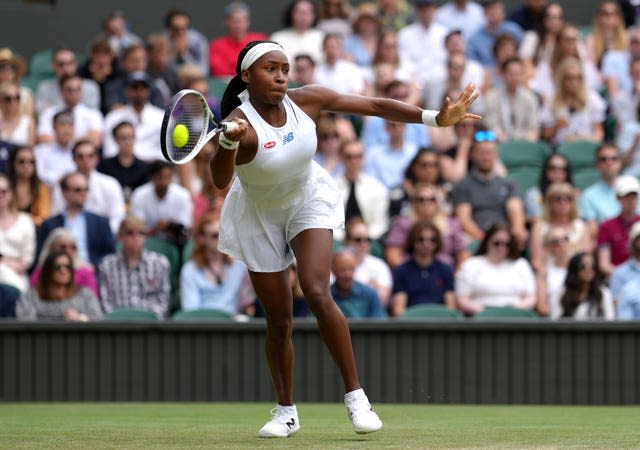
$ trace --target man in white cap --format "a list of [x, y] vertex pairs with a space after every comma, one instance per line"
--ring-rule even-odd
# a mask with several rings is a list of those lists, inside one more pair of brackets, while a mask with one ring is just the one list
[[601, 223], [598, 230], [597, 239], [598, 265], [601, 271], [607, 277], [611, 275], [616, 267], [625, 262], [629, 257], [629, 248], [627, 244], [630, 230], [633, 224], [639, 221], [640, 217], [637, 213], [638, 195], [640, 191], [640, 184], [636, 178], [630, 175], [622, 175], [616, 178], [614, 185], [617, 200], [621, 208], [621, 213], [617, 216]]
[[635, 223], [631, 229], [629, 236], [629, 248], [631, 256], [626, 262], [615, 269], [611, 278], [610, 287], [617, 304], [617, 318], [624, 320], [640, 319], [640, 223]]

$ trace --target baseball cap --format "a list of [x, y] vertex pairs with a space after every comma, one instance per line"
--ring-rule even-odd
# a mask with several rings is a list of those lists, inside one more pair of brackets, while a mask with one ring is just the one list
[[629, 243], [633, 243], [634, 242], [636, 238], [640, 237], [640, 222], [636, 222], [632, 227], [629, 233]]
[[127, 79], [127, 86], [131, 86], [135, 84], [142, 83], [147, 84], [145, 85], [150, 86], [150, 81], [148, 76], [145, 72], [141, 71], [138, 71], [131, 73]]
[[620, 175], [616, 180], [614, 185], [615, 189], [616, 195], [622, 197], [628, 194], [633, 193], [640, 193], [640, 184], [637, 178], [633, 176], [629, 175]]

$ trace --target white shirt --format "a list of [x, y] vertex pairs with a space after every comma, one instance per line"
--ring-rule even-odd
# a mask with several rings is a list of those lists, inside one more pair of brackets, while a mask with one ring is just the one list
[[592, 90], [588, 90], [587, 95], [587, 101], [585, 107], [580, 111], [570, 112], [568, 107], [564, 106], [555, 109], [548, 101], [540, 111], [540, 120], [542, 125], [548, 127], [553, 126], [562, 118], [566, 119], [567, 125], [559, 129], [553, 139], [553, 144], [559, 144], [565, 141], [568, 136], [579, 136], [585, 139], [590, 139], [595, 124], [601, 123], [605, 120], [606, 107], [606, 103], [599, 94]]
[[65, 174], [76, 171], [76, 166], [73, 160], [71, 151], [72, 145], [62, 148], [56, 141], [39, 144], [34, 147], [34, 152], [36, 163], [37, 172], [40, 178], [51, 187], [58, 183], [59, 179]]
[[140, 217], [144, 222], [146, 227], [152, 228], [158, 221], [167, 220], [182, 224], [187, 228], [191, 228], [193, 215], [193, 205], [190, 192], [181, 186], [175, 183], [171, 183], [164, 198], [158, 198], [155, 192], [155, 188], [153, 182], [148, 182], [133, 191], [130, 201], [130, 210]]
[[447, 28], [438, 23], [432, 23], [427, 29], [421, 23], [416, 23], [403, 27], [398, 33], [398, 47], [401, 58], [412, 62], [417, 66], [420, 77], [419, 85], [423, 85], [425, 80], [429, 78], [434, 67], [445, 63], [447, 56], [444, 44], [444, 39], [447, 33]]
[[325, 63], [317, 65], [314, 71], [314, 78], [316, 83], [329, 87], [342, 94], [361, 94], [364, 92], [365, 84], [363, 73], [357, 65], [349, 61], [343, 60], [338, 60], [332, 67]]
[[[125, 202], [122, 187], [114, 177], [100, 173], [94, 170], [90, 175], [88, 182], [88, 188], [87, 199], [85, 203], [85, 210], [108, 218], [113, 234], [117, 234], [120, 224], [125, 215]], [[52, 192], [52, 199], [51, 210], [52, 216], [56, 215], [64, 210], [65, 204], [60, 186], [57, 183]]]
[[457, 29], [461, 30], [465, 41], [476, 31], [481, 28], [486, 24], [486, 19], [483, 8], [475, 2], [469, 1], [465, 4], [464, 9], [460, 10], [454, 1], [448, 1], [437, 9], [435, 16], [434, 21], [445, 26], [449, 31]]
[[519, 303], [524, 295], [535, 293], [535, 280], [533, 270], [527, 261], [521, 257], [516, 260], [506, 260], [499, 264], [494, 264], [488, 261], [485, 256], [472, 256], [463, 263], [455, 277], [455, 288], [457, 296], [470, 296], [474, 302], [489, 307], [514, 306]]
[[324, 37], [324, 32], [315, 28], [311, 28], [303, 33], [299, 33], [290, 28], [274, 32], [269, 39], [280, 44], [284, 49], [291, 67], [293, 67], [295, 60], [295, 56], [299, 54], [309, 54], [317, 64], [324, 60], [322, 48]]
[[[92, 131], [102, 132], [104, 128], [103, 116], [100, 111], [88, 107], [79, 102], [72, 110], [74, 125], [74, 137], [76, 140], [83, 137], [88, 133]], [[65, 106], [51, 106], [42, 111], [38, 119], [37, 136], [45, 135], [54, 136], [53, 118], [55, 114], [65, 109]]]
[[105, 118], [103, 149], [102, 158], [109, 158], [117, 155], [118, 151], [118, 147], [112, 134], [113, 128], [121, 122], [126, 121], [132, 123], [135, 129], [135, 137], [134, 152], [135, 156], [144, 161], [151, 161], [163, 158], [160, 145], [160, 131], [164, 114], [164, 110], [149, 103], [147, 103], [142, 110], [140, 116], [131, 105], [126, 105], [108, 113]]
[[[603, 317], [597, 317], [597, 311], [590, 310], [590, 306], [587, 302], [580, 304], [574, 312], [573, 319], [578, 320], [592, 320], [594, 319], [615, 320], [615, 308], [612, 293], [606, 286], [601, 286], [602, 296], [602, 307]], [[557, 320], [561, 318], [563, 313], [563, 308], [561, 302], [562, 297], [564, 294], [564, 288], [557, 291], [553, 298], [550, 298], [550, 305], [556, 305], [555, 310], [551, 309], [551, 319]]]

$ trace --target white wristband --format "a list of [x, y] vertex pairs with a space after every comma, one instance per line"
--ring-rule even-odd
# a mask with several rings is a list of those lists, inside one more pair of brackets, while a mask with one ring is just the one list
[[239, 141], [235, 141], [228, 138], [224, 133], [225, 132], [220, 132], [219, 137], [219, 146], [229, 150], [235, 150], [237, 149], [239, 145]]
[[425, 125], [432, 127], [440, 127], [436, 120], [436, 117], [439, 112], [440, 111], [430, 110], [423, 110], [421, 115], [422, 121]]

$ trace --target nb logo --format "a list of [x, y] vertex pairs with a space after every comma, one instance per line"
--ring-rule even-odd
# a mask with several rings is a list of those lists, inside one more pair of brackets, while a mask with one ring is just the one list
[[295, 425], [295, 418], [290, 418], [292, 419], [288, 422], [286, 422], [286, 425], [290, 428]]
[[294, 135], [293, 132], [290, 132], [284, 136], [283, 139], [283, 145], [287, 144], [287, 143], [292, 141], [294, 139]]

